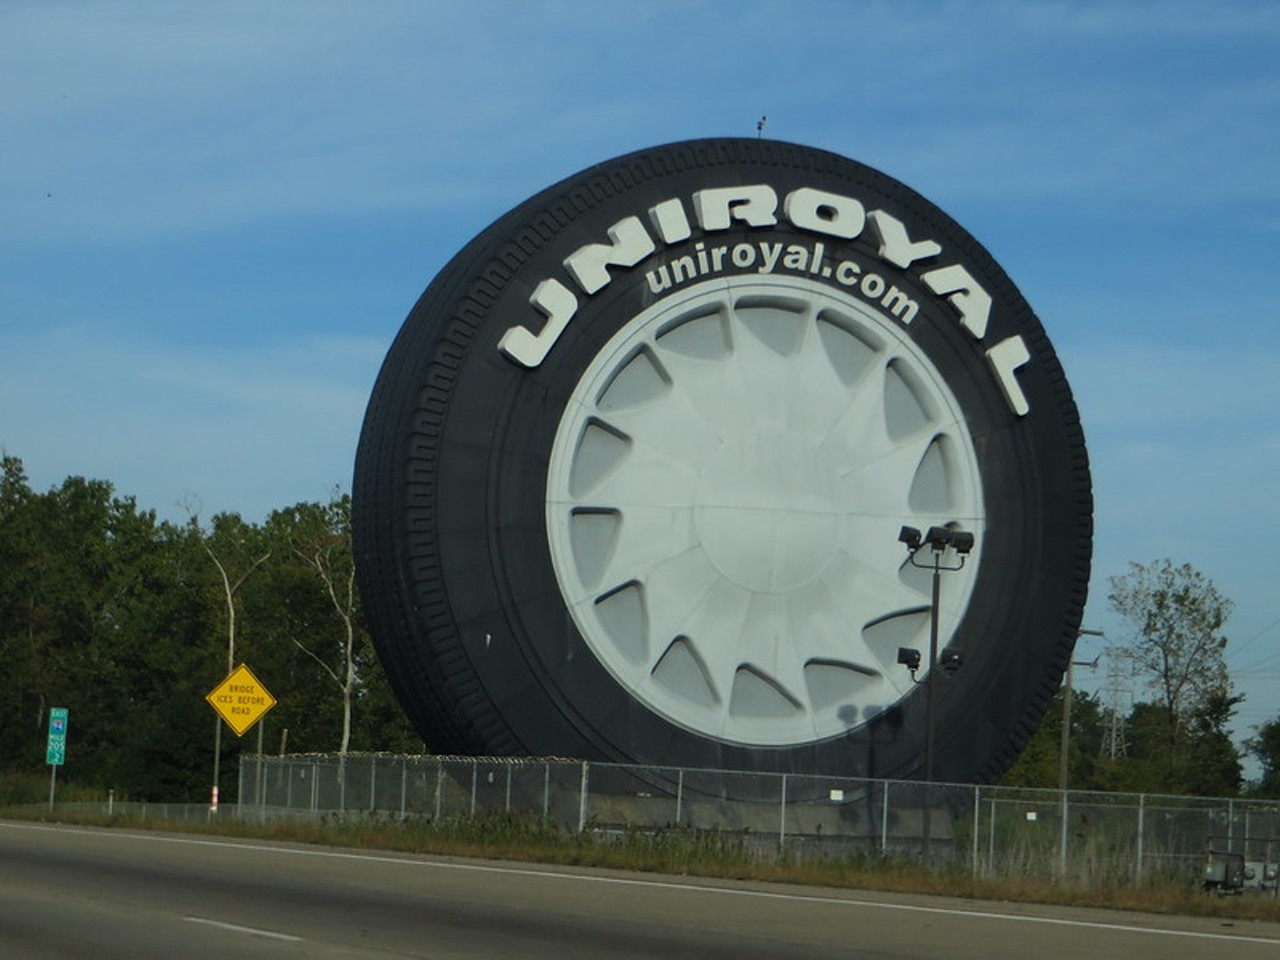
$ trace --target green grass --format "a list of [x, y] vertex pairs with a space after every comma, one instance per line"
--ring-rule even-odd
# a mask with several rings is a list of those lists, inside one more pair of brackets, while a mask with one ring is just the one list
[[497, 814], [432, 823], [429, 819], [398, 820], [374, 815], [300, 819], [278, 819], [256, 824], [247, 820], [171, 821], [121, 816], [55, 816], [30, 803], [0, 808], [0, 817], [123, 828], [218, 835], [338, 847], [603, 868], [721, 879], [749, 880], [1013, 902], [1045, 903], [1248, 920], [1280, 922], [1280, 901], [1257, 893], [1231, 897], [1208, 896], [1188, 882], [1130, 886], [1112, 881], [1082, 888], [1029, 879], [1008, 880], [974, 877], [966, 865], [942, 864], [926, 870], [915, 857], [871, 855], [799, 860], [764, 852], [744, 834], [683, 829], [567, 833], [531, 817]]
[[[51, 779], [48, 774], [6, 773], [0, 775], [0, 808], [49, 802]], [[101, 799], [101, 791], [73, 784], [56, 783], [56, 799], [60, 802], [89, 802]]]

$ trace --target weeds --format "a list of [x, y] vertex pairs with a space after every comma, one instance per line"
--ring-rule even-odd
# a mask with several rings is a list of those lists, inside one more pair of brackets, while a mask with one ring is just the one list
[[[0, 809], [48, 802], [50, 791], [50, 777], [46, 775], [23, 773], [6, 773], [0, 779]], [[57, 784], [56, 795], [59, 801], [87, 801], [99, 799], [100, 791], [72, 784]]]

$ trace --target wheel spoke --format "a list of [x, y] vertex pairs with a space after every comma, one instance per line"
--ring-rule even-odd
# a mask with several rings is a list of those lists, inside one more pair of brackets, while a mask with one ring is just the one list
[[704, 664], [712, 686], [723, 703], [727, 704], [736, 671], [741, 662], [740, 638], [749, 620], [750, 595], [722, 577], [718, 577], [683, 623], [680, 633], [688, 637], [700, 660]]
[[856, 390], [845, 384], [832, 363], [815, 324], [810, 323], [809, 333], [794, 363], [790, 365], [788, 394], [790, 402], [788, 412], [788, 429], [806, 436], [819, 443], [826, 438], [839, 420], [852, 405]]
[[921, 433], [913, 437], [885, 447], [873, 456], [848, 467], [841, 475], [841, 485], [848, 502], [857, 503], [859, 515], [890, 518], [906, 518], [914, 515], [909, 506], [909, 494], [915, 484], [922, 463], [933, 439], [928, 433]]
[[830, 425], [821, 442], [821, 447], [843, 473], [868, 459], [873, 459], [891, 444], [885, 426], [882, 400], [886, 366], [879, 362], [849, 395], [846, 403], [839, 408], [840, 414]]
[[649, 629], [655, 645], [655, 652], [660, 654], [673, 638], [682, 635], [699, 637], [699, 612], [705, 604], [714, 604], [715, 599], [709, 596], [723, 578], [719, 571], [712, 565], [702, 550], [694, 548], [670, 556], [660, 563], [653, 565], [644, 576], [644, 582], [649, 593], [653, 596], [662, 598], [663, 602], [654, 606], [649, 612]]
[[[625, 511], [615, 546], [601, 577], [602, 585], [634, 579], [650, 584], [656, 570], [689, 554], [697, 546], [691, 514], [688, 509], [645, 506], [629, 508]], [[679, 586], [668, 582], [660, 595], [666, 597]]]
[[627, 436], [625, 453], [606, 469], [582, 473], [589, 477], [589, 482], [583, 482], [577, 495], [571, 488], [569, 501], [552, 498], [552, 503], [585, 504], [623, 509], [653, 505], [683, 506], [691, 502], [697, 479], [696, 468], [651, 446], [634, 442]]
[[646, 454], [689, 469], [697, 469], [720, 440], [720, 435], [684, 390], [672, 390], [657, 401], [609, 412], [607, 422], [634, 445], [633, 454]]

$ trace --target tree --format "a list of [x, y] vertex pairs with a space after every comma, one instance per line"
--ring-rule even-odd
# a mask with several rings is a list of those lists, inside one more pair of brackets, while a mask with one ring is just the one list
[[1181, 782], [1184, 792], [1199, 796], [1235, 796], [1239, 791], [1243, 781], [1240, 752], [1232, 741], [1227, 726], [1243, 696], [1230, 696], [1226, 691], [1216, 691], [1194, 711], [1188, 725], [1188, 745], [1181, 768]]
[[[1002, 785], [1051, 789], [1059, 785], [1061, 740], [1065, 687], [1054, 696], [1046, 711], [1043, 721], [1016, 762], [1001, 780]], [[1074, 690], [1070, 723], [1068, 774], [1070, 788], [1077, 790], [1096, 789], [1095, 770], [1098, 763], [1104, 728], [1103, 708], [1100, 699], [1086, 691]]]
[[1262, 774], [1256, 788], [1258, 795], [1269, 797], [1280, 797], [1280, 718], [1275, 718], [1255, 727], [1255, 734], [1245, 742], [1245, 748], [1252, 757], [1258, 761]]
[[[250, 576], [270, 558], [271, 550], [263, 545], [262, 530], [255, 525], [246, 523], [237, 513], [220, 513], [213, 517], [210, 534], [203, 542], [205, 552], [216, 568], [225, 618], [227, 642], [227, 658], [226, 675], [235, 669], [238, 617], [237, 600], [241, 589]], [[215, 721], [214, 771], [213, 776], [215, 785], [221, 790], [222, 730], [223, 721], [219, 717]], [[198, 521], [193, 515], [191, 526], [199, 531]]]
[[349, 497], [335, 493], [326, 503], [305, 502], [273, 512], [264, 526], [274, 554], [248, 600], [262, 632], [262, 649], [283, 693], [272, 718], [289, 729], [289, 745], [298, 750], [333, 750], [344, 753], [354, 749], [389, 751], [421, 750], [422, 744], [413, 734], [380, 669], [364, 621], [360, 597], [355, 583], [351, 539]]
[[[406, 752], [422, 748], [394, 698], [365, 628], [352, 574], [348, 499], [336, 496], [327, 504], [306, 503], [275, 513], [265, 526], [244, 521], [237, 514], [217, 514], [206, 530], [191, 507], [186, 524], [162, 522], [104, 481], [70, 477], [44, 494], [31, 491], [21, 460], [0, 451], [0, 662], [4, 663], [7, 696], [0, 702], [0, 773], [41, 770], [50, 705], [71, 709], [70, 748], [60, 779], [142, 800], [194, 799], [206, 795], [209, 708], [204, 696], [230, 665], [248, 660], [280, 701], [268, 719], [296, 750], [362, 749]], [[217, 720], [217, 775], [229, 791], [234, 785], [235, 742], [228, 743]]]
[[10, 679], [5, 697], [0, 702], [0, 762], [13, 762], [26, 754], [29, 740], [42, 728], [46, 706], [40, 679], [45, 674], [46, 656], [51, 639], [46, 606], [42, 601], [38, 571], [40, 544], [34, 521], [36, 497], [28, 485], [23, 462], [5, 453], [0, 466], [0, 656]]
[[[228, 656], [226, 674], [235, 669], [235, 648], [237, 636], [237, 595], [250, 575], [270, 557], [271, 549], [263, 546], [261, 532], [256, 526], [244, 522], [238, 514], [223, 513], [213, 517], [211, 533], [203, 544], [206, 553], [218, 572], [226, 619]], [[198, 522], [193, 517], [193, 527]]]
[[1128, 574], [1110, 577], [1110, 605], [1126, 622], [1132, 637], [1120, 647], [1144, 676], [1161, 712], [1165, 757], [1170, 773], [1176, 768], [1188, 726], [1197, 717], [1225, 702], [1234, 706], [1240, 699], [1233, 697], [1224, 652], [1228, 640], [1220, 633], [1234, 606], [1205, 576], [1188, 564], [1177, 566], [1167, 559], [1144, 565], [1131, 562]]
[[203, 560], [184, 529], [157, 523], [153, 512], [139, 510], [131, 497], [117, 497], [108, 482], [71, 477], [43, 495], [31, 492], [17, 458], [5, 458], [0, 475], [0, 653], [9, 683], [0, 711], [0, 766], [13, 769], [38, 769], [42, 759], [49, 706], [69, 707], [71, 736], [65, 769], [68, 778], [143, 799], [173, 799], [191, 795], [191, 730], [208, 712], [202, 701], [204, 679], [198, 669], [212, 620], [191, 575]]
[[360, 621], [350, 534], [350, 498], [335, 493], [327, 504], [301, 503], [284, 511], [276, 511], [268, 521], [287, 541], [294, 557], [317, 579], [336, 622], [336, 636], [291, 635], [292, 642], [316, 663], [341, 693], [341, 731], [337, 753], [346, 755], [350, 746], [352, 726], [352, 708], [357, 689], [357, 641], [363, 630]]

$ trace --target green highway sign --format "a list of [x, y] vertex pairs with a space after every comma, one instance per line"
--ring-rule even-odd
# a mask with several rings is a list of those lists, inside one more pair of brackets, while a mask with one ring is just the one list
[[53, 766], [62, 765], [65, 761], [68, 714], [68, 709], [63, 707], [55, 707], [50, 710], [46, 763]]

